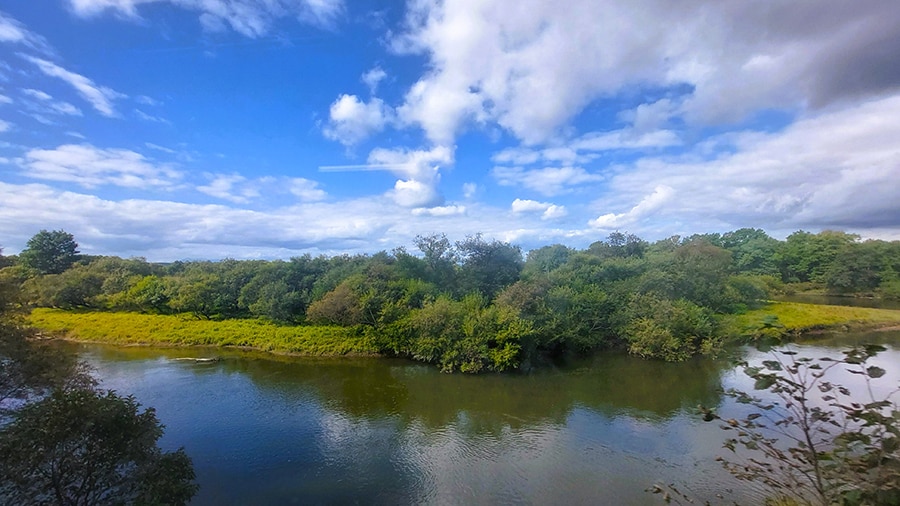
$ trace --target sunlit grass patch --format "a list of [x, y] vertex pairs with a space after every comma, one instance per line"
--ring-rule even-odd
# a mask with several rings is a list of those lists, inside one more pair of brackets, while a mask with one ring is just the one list
[[334, 326], [284, 326], [252, 319], [215, 321], [199, 320], [186, 315], [156, 315], [122, 312], [79, 312], [54, 309], [37, 308], [32, 311], [29, 321], [32, 326], [47, 333], [75, 340], [121, 344], [160, 345], [195, 345], [248, 347], [278, 353], [325, 356], [340, 355], [369, 355], [377, 353], [369, 339], [354, 329]]
[[771, 336], [775, 337], [785, 334], [799, 334], [812, 330], [847, 327], [852, 328], [871, 328], [894, 325], [900, 325], [900, 310], [798, 303], [792, 302], [771, 302], [763, 307], [738, 315], [729, 316], [724, 320], [725, 327], [732, 336]]

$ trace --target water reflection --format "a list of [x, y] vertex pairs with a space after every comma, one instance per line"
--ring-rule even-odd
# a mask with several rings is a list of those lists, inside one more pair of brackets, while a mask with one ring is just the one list
[[[653, 498], [643, 490], [655, 482], [680, 483], [690, 487], [698, 497], [712, 499], [733, 483], [714, 460], [723, 439], [717, 430], [697, 420], [689, 410], [698, 404], [719, 405], [722, 380], [730, 374], [726, 361], [697, 360], [684, 364], [665, 364], [616, 354], [529, 375], [442, 375], [433, 368], [398, 359], [302, 359], [217, 350], [174, 350], [80, 346], [80, 353], [95, 366], [104, 386], [135, 394], [143, 404], [155, 406], [167, 429], [163, 442], [169, 448], [184, 446], [193, 458], [202, 488], [194, 504], [312, 504], [323, 503], [410, 504], [581, 503], [645, 504]], [[201, 364], [171, 360], [177, 357], [220, 355], [220, 362]]]

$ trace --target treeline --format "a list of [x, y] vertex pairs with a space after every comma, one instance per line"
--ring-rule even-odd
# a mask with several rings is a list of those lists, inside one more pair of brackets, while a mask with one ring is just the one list
[[581, 251], [556, 244], [530, 251], [524, 259], [520, 247], [477, 235], [454, 243], [441, 234], [416, 238], [417, 255], [400, 248], [371, 255], [322, 257], [302, 256], [285, 261], [199, 261], [159, 264], [137, 259], [78, 255], [74, 237], [61, 231], [38, 233], [18, 258], [6, 258], [0, 276], [17, 280], [31, 305], [169, 314], [187, 313], [203, 319], [262, 318], [285, 324], [346, 326], [368, 336], [381, 353], [408, 357], [439, 365], [443, 370], [473, 372], [528, 367], [550, 356], [619, 347], [645, 357], [679, 360], [718, 349], [724, 336], [717, 316], [741, 311], [787, 287], [900, 297], [900, 242], [860, 241], [858, 236], [830, 230], [816, 234], [799, 231], [780, 242], [758, 229], [741, 229], [733, 232], [669, 238], [652, 243], [619, 231]]

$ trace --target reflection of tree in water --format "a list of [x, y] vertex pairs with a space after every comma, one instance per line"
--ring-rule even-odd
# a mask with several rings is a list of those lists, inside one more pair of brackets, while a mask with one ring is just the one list
[[720, 378], [726, 362], [701, 359], [680, 363], [644, 360], [618, 353], [603, 354], [578, 364], [527, 375], [506, 374], [464, 375], [439, 373], [435, 368], [402, 360], [378, 358], [317, 359], [276, 356], [262, 353], [196, 349], [104, 349], [100, 352], [115, 360], [141, 360], [217, 354], [223, 359], [215, 364], [199, 364], [193, 367], [195, 374], [221, 373], [246, 375], [264, 396], [272, 394], [287, 403], [315, 401], [324, 408], [350, 418], [371, 420], [395, 417], [406, 425], [416, 423], [433, 430], [452, 426], [468, 434], [500, 435], [506, 429], [518, 430], [535, 426], [562, 425], [575, 407], [583, 407], [610, 417], [621, 415], [652, 419], [670, 419], [682, 409], [699, 405], [717, 405], [720, 401]]

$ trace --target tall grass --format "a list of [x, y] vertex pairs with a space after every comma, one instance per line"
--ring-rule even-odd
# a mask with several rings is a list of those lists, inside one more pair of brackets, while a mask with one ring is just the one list
[[764, 335], [777, 336], [787, 334], [800, 334], [814, 330], [849, 328], [862, 329], [900, 325], [900, 310], [798, 303], [790, 302], [771, 302], [763, 307], [741, 314], [728, 316], [723, 322], [729, 334], [736, 336], [755, 336]]
[[321, 356], [356, 355], [376, 355], [376, 349], [369, 338], [352, 328], [329, 326], [282, 326], [254, 319], [214, 321], [200, 320], [184, 315], [153, 315], [123, 312], [80, 312], [41, 308], [35, 308], [29, 318], [30, 325], [46, 333], [74, 340], [120, 344], [161, 345], [171, 346], [193, 345], [248, 347], [271, 352]]

